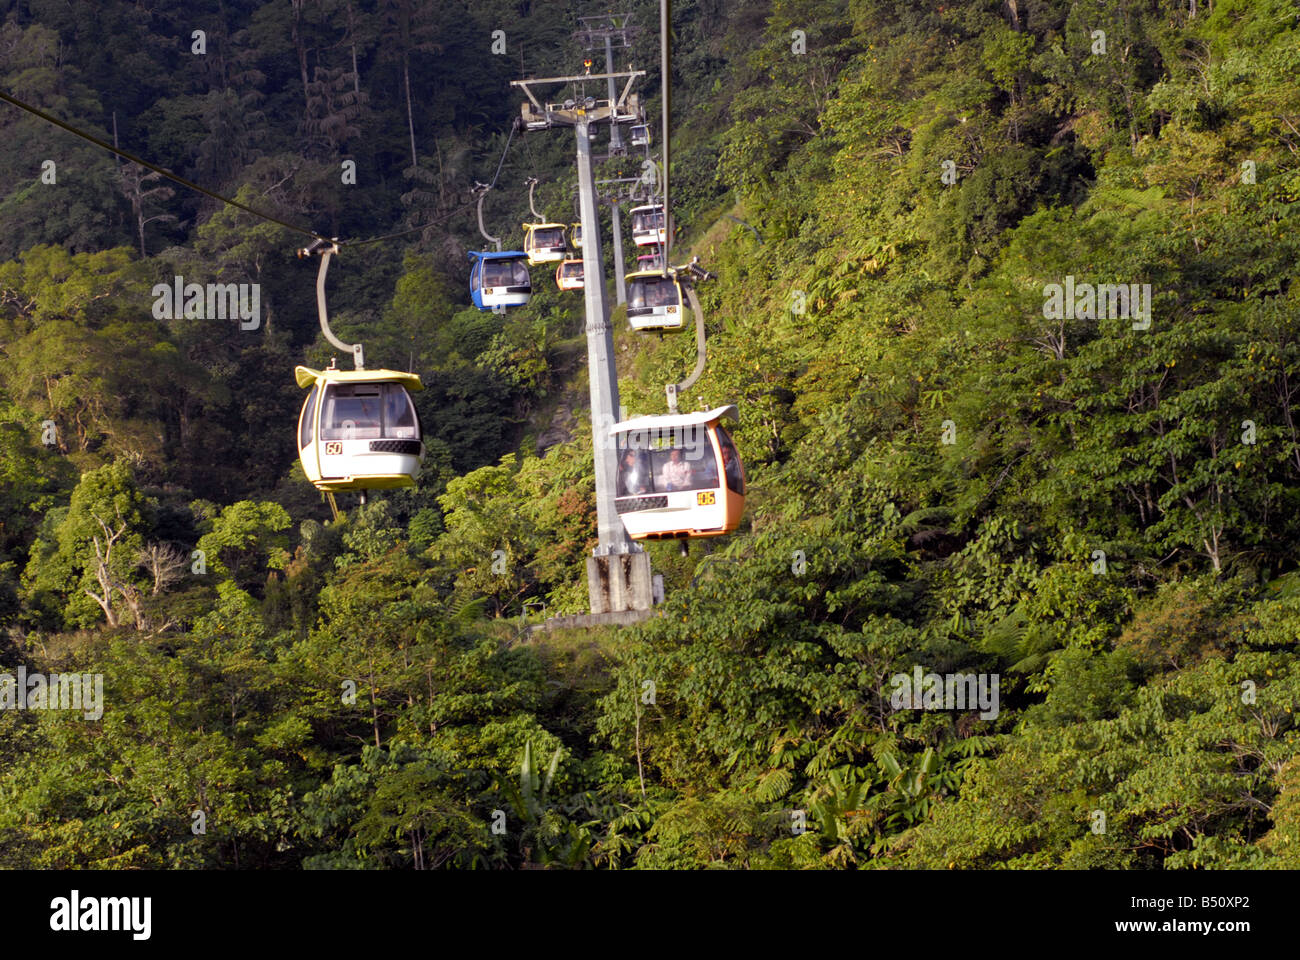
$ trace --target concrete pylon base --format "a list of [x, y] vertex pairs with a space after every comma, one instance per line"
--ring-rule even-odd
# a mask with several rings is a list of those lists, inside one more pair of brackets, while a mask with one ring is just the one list
[[649, 554], [642, 552], [604, 555], [586, 558], [591, 613], [596, 614], [613, 613], [631, 610], [650, 610], [653, 603], [653, 586]]

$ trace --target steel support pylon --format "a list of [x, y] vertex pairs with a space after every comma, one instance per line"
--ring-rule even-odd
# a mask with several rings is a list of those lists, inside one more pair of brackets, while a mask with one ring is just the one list
[[[616, 153], [621, 152], [623, 146], [619, 124], [611, 124], [610, 137], [610, 153]], [[607, 73], [613, 74], [614, 67], [611, 35], [605, 34], [604, 41]], [[617, 95], [614, 78], [607, 79], [608, 98], [612, 101], [616, 100]]]
[[[584, 292], [596, 494], [598, 545], [586, 562], [591, 612], [598, 615], [650, 609], [654, 602], [653, 576], [648, 555], [629, 537], [616, 511], [616, 448], [609, 432], [620, 409], [612, 328], [607, 301], [591, 137], [592, 126], [644, 121], [638, 98], [630, 94], [632, 83], [645, 72], [631, 70], [619, 73], [511, 80], [529, 99], [521, 108], [526, 129], [546, 129], [557, 125], [574, 126], [576, 137], [580, 217], [583, 233]], [[616, 98], [603, 102], [591, 97], [544, 104], [533, 92], [532, 86], [594, 82], [604, 79], [625, 79], [625, 85]]]
[[614, 261], [617, 304], [626, 304], [626, 270], [624, 257], [621, 207], [621, 201], [616, 198], [612, 205], [612, 227], [614, 251]]
[[584, 291], [596, 489], [598, 532], [597, 556], [640, 551], [628, 536], [615, 510], [616, 482], [616, 453], [608, 430], [616, 421], [619, 399], [612, 329], [606, 297], [600, 227], [598, 217], [589, 125], [575, 124], [580, 208], [583, 236]]

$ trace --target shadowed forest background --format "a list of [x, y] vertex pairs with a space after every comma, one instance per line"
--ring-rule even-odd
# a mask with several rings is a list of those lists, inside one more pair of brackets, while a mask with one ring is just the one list
[[[698, 288], [709, 324], [709, 367], [683, 408], [735, 403], [751, 492], [742, 530], [679, 555], [673, 543], [648, 547], [668, 591], [657, 617], [631, 628], [527, 634], [543, 614], [583, 612], [595, 519], [581, 300], [535, 268], [533, 302], [501, 317], [469, 306], [467, 250], [481, 248], [469, 191], [492, 178], [522, 97], [507, 81], [580, 70], [576, 16], [607, 11], [572, 2], [33, 0], [0, 5], [0, 86], [21, 99], [212, 189], [329, 236], [367, 237], [440, 221], [400, 239], [345, 249], [330, 268], [331, 322], [344, 341], [364, 340], [368, 365], [417, 371], [428, 456], [418, 486], [331, 514], [297, 465], [295, 364], [328, 364], [314, 306], [315, 263], [295, 259], [301, 236], [172, 184], [6, 104], [0, 116], [0, 666], [105, 675], [103, 720], [57, 711], [0, 711], [0, 866], [60, 868], [1078, 868], [1299, 867], [1300, 434], [1300, 12], [1290, 0], [1015, 0], [949, 4], [895, 0], [679, 0], [673, 5], [673, 200], [679, 260], [694, 252], [717, 279]], [[546, 216], [574, 221], [571, 132], [516, 134], [486, 208], [488, 227], [517, 247], [532, 175]], [[633, 336], [615, 312], [622, 399], [630, 414], [663, 412], [663, 388], [692, 367], [692, 337]], [[1001, 712], [895, 710], [889, 677], [924, 670], [1000, 674]], [[260, 283], [262, 322], [153, 318], [152, 286], [188, 282]], [[1044, 285], [1077, 282], [1152, 284], [1152, 321], [1043, 319]], [[649, 71], [637, 88], [658, 123], [657, 3], [631, 0], [643, 35], [617, 62]], [[635, 176], [637, 161], [613, 159], [601, 174]], [[492, 31], [506, 31], [507, 54], [490, 55]]]

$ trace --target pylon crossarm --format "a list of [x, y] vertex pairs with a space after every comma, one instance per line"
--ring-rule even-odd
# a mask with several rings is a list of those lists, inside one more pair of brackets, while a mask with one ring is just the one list
[[510, 81], [510, 85], [522, 88], [527, 92], [530, 84], [563, 84], [604, 79], [618, 79], [644, 76], [647, 71], [641, 70], [619, 72], [584, 74], [544, 78], [532, 78]]

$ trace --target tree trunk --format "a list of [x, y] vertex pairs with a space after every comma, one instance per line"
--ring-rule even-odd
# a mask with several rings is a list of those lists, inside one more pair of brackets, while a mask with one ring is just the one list
[[443, 212], [446, 208], [445, 192], [444, 185], [444, 171], [440, 145], [435, 136], [435, 147], [438, 164], [439, 213]]
[[1021, 32], [1021, 26], [1019, 18], [1018, 0], [1007, 0], [1007, 5], [1011, 18], [1011, 25], [1014, 31]]
[[409, 77], [409, 55], [403, 54], [403, 71], [408, 119], [408, 124], [412, 157], [412, 167], [418, 167], [418, 162], [414, 129], [412, 106]]
[[292, 0], [293, 12], [292, 40], [297, 51], [303, 88], [305, 110], [309, 108], [309, 98], [308, 85], [309, 81], [306, 57], [306, 50], [301, 38], [300, 25], [304, 0]]
[[354, 81], [354, 92], [360, 97], [359, 75], [355, 34], [355, 13], [353, 4], [349, 2], [348, 11], [348, 19], [349, 35]]
[[379, 714], [376, 698], [376, 683], [373, 659], [369, 663], [370, 668], [368, 678], [369, 694], [372, 713], [372, 723], [374, 739], [374, 743], [377, 748], [381, 747], [380, 733]]
[[83, 588], [84, 592], [93, 599], [101, 608], [105, 615], [107, 624], [110, 628], [114, 628], [118, 626], [118, 620], [111, 606], [108, 602], [88, 589]]

